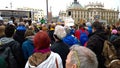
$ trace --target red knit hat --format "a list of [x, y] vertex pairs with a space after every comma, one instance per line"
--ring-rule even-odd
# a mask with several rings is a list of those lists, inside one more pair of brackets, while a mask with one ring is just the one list
[[40, 50], [44, 49], [49, 48], [50, 44], [50, 39], [47, 33], [48, 32], [43, 31], [39, 31], [38, 34], [37, 32], [34, 38], [34, 45], [35, 49]]

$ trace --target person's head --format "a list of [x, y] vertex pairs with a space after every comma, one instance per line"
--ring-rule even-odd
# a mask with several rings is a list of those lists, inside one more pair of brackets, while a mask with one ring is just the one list
[[66, 32], [63, 26], [59, 25], [58, 25], [55, 27], [54, 34], [55, 39], [61, 40], [66, 36]]
[[92, 25], [93, 31], [94, 32], [97, 30], [103, 30], [103, 28], [102, 23], [98, 22], [94, 22]]
[[68, 26], [64, 26], [64, 28], [67, 34], [70, 34], [71, 28]]
[[34, 37], [34, 41], [33, 41], [35, 49], [37, 50], [41, 50], [49, 48], [50, 44], [50, 39], [46, 31], [40, 31], [37, 33], [36, 34]]
[[48, 28], [46, 24], [42, 24], [42, 29], [43, 31], [47, 31], [48, 29]]
[[34, 35], [34, 31], [32, 29], [28, 28], [25, 33], [25, 37], [29, 36], [33, 36]]
[[91, 24], [92, 23], [88, 22], [86, 24], [87, 27], [91, 26]]
[[0, 16], [0, 36], [1, 36], [5, 35], [4, 30], [5, 32], [5, 26], [3, 20], [2, 16], [1, 18]]
[[5, 33], [6, 37], [12, 37], [14, 33], [15, 29], [15, 26], [11, 24], [7, 24], [9, 25], [6, 25], [5, 29]]
[[54, 23], [50, 24], [50, 30], [54, 30], [56, 25], [57, 24]]
[[70, 49], [70, 51], [67, 57], [66, 62], [66, 68], [97, 68], [98, 66], [98, 62], [95, 54], [89, 49], [85, 47], [77, 45], [73, 45]]
[[3, 19], [0, 15], [0, 25], [3, 25], [4, 23]]
[[111, 33], [112, 34], [117, 34], [119, 32], [115, 29], [113, 29]]

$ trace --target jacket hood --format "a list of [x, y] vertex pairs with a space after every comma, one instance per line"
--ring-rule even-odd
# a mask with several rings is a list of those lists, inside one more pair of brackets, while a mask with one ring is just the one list
[[107, 40], [107, 36], [106, 32], [102, 30], [97, 30], [99, 31], [96, 31], [92, 34], [95, 35], [99, 36], [100, 39], [104, 41], [105, 40]]
[[6, 44], [12, 42], [10, 41], [15, 41], [13, 40], [15, 39], [4, 37], [0, 39], [0, 45]]
[[32, 41], [33, 41], [34, 37], [35, 36], [27, 36], [26, 39], [28, 39]]
[[[54, 53], [52, 51], [50, 55], [49, 55], [47, 59], [42, 59], [39, 57], [39, 60], [38, 57], [36, 58], [38, 59], [34, 58], [35, 59], [37, 60], [34, 60], [33, 60], [31, 64], [31, 61], [33, 58], [33, 54], [31, 58], [30, 56], [28, 63], [27, 61], [27, 64], [25, 68], [29, 68], [27, 67], [34, 68], [47, 68], [51, 66], [51, 65], [55, 66], [55, 59], [58, 58], [59, 58], [58, 61], [62, 63], [62, 59], [61, 61], [60, 57], [57, 57], [59, 56]], [[37, 64], [36, 66], [32, 65], [32, 63]], [[39, 65], [38, 62], [35, 61], [39, 61]], [[40, 59], [42, 60], [41, 62]], [[55, 67], [50, 67], [53, 68]], [[62, 68], [64, 67], [59, 67]]]

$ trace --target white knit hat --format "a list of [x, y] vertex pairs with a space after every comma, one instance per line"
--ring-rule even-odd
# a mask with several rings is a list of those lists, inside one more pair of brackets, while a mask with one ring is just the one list
[[0, 15], [0, 20], [4, 20], [3, 19]]
[[66, 32], [63, 26], [59, 25], [58, 24], [55, 28], [54, 34], [60, 39], [62, 40], [66, 35]]
[[91, 26], [91, 24], [92, 23], [88, 22], [87, 21], [86, 26]]

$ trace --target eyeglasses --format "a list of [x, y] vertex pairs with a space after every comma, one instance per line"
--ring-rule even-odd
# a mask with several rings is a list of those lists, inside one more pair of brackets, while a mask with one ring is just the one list
[[77, 68], [80, 68], [80, 60], [78, 54], [79, 53], [75, 50], [73, 50], [74, 54], [75, 54], [75, 58], [77, 61]]

